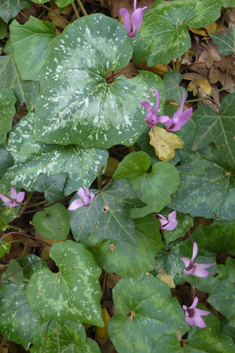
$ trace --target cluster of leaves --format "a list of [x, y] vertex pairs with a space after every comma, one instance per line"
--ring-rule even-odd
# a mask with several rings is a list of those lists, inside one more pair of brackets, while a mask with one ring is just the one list
[[[235, 179], [233, 172], [235, 165], [235, 93], [231, 93], [223, 99], [218, 113], [206, 105], [199, 106], [189, 121], [175, 135], [157, 127], [148, 129], [145, 120], [146, 111], [139, 102], [145, 100], [154, 105], [156, 101], [154, 89], [160, 92], [159, 114], [172, 116], [178, 107], [173, 105], [164, 105], [165, 99], [181, 103], [184, 90], [180, 85], [181, 75], [176, 72], [167, 72], [163, 79], [153, 72], [141, 71], [132, 80], [120, 75], [112, 84], [107, 83], [107, 73], [124, 69], [134, 55], [135, 63], [146, 61], [148, 65], [167, 64], [176, 57], [181, 57], [192, 46], [187, 26], [194, 28], [202, 27], [220, 18], [221, 7], [231, 7], [233, 0], [183, 0], [165, 1], [157, 1], [146, 11], [142, 25], [134, 38], [130, 39], [121, 23], [100, 13], [82, 17], [69, 24], [60, 35], [55, 35], [55, 24], [32, 17], [22, 26], [14, 19], [10, 24], [10, 36], [0, 60], [0, 193], [10, 196], [11, 187], [29, 192], [25, 205], [11, 209], [0, 201], [0, 229], [5, 232], [30, 204], [33, 193], [44, 194], [43, 210], [34, 209], [32, 224], [45, 242], [52, 241], [48, 257], [54, 261], [58, 271], [52, 271], [41, 257], [30, 254], [25, 257], [11, 260], [6, 271], [2, 274], [0, 294], [0, 332], [5, 339], [18, 343], [33, 353], [44, 352], [72, 351], [71, 344], [77, 352], [101, 352], [98, 344], [87, 336], [83, 324], [101, 327], [105, 324], [100, 303], [102, 296], [99, 279], [102, 271], [113, 272], [122, 277], [113, 290], [113, 301], [118, 314], [111, 318], [108, 328], [110, 338], [119, 353], [140, 352], [154, 353], [167, 352], [186, 352], [229, 353], [235, 352], [235, 236]], [[177, 299], [173, 298], [168, 285], [161, 280], [159, 274], [162, 267], [171, 275], [175, 285], [181, 285], [187, 282], [199, 290], [210, 294], [207, 302], [225, 317], [223, 322], [212, 314], [204, 318], [206, 329], [192, 328], [185, 322], [185, 313]], [[199, 226], [192, 234], [199, 247], [197, 263], [216, 263], [208, 269], [210, 276], [203, 278], [183, 274], [184, 265], [179, 257], [192, 257], [191, 239], [181, 240], [193, 224], [193, 217], [202, 217], [215, 220], [209, 227]], [[135, 150], [124, 157], [107, 185], [101, 190], [101, 176], [103, 165], [107, 166], [113, 146], [122, 145], [129, 147], [135, 144]], [[80, 188], [91, 187], [95, 197], [90, 206], [68, 211], [65, 198]], [[0, 6], [0, 17], [7, 23], [22, 9], [30, 8], [31, 0], [3, 0]], [[235, 50], [234, 27], [225, 34], [212, 34], [212, 39], [224, 55], [231, 55]], [[177, 211], [178, 227], [172, 231], [163, 230], [161, 236], [159, 223], [153, 213], [169, 214], [173, 210]], [[12, 118], [24, 101], [29, 112], [12, 127]], [[11, 244], [2, 238], [0, 244], [0, 257], [9, 253]], [[70, 4], [71, 0], [55, 0], [60, 9]], [[75, 193], [70, 202], [79, 198]], [[221, 262], [218, 255], [225, 253]]]

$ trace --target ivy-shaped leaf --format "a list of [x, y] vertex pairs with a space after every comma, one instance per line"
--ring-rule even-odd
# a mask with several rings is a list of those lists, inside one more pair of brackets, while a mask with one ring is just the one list
[[178, 72], [166, 72], [163, 77], [164, 79], [164, 85], [166, 93], [166, 99], [169, 100], [174, 100], [176, 103], [181, 104], [183, 97], [183, 92], [185, 92], [185, 96], [187, 99], [188, 94], [186, 89], [180, 86], [179, 86], [182, 80], [182, 77], [180, 73]]
[[119, 164], [117, 169], [113, 176], [114, 180], [121, 179], [125, 179], [130, 181], [135, 192], [138, 198], [147, 204], [144, 208], [131, 210], [131, 216], [134, 218], [143, 217], [148, 214], [154, 212], [156, 213], [161, 211], [170, 201], [170, 194], [176, 191], [179, 184], [179, 175], [175, 167], [171, 164], [167, 162], [158, 162], [153, 165], [150, 172], [148, 172], [151, 164], [151, 160], [147, 153], [139, 151], [141, 152], [134, 152], [126, 156], [120, 164]]
[[235, 260], [231, 258], [227, 258], [226, 262], [226, 266], [228, 271], [228, 275], [226, 277], [223, 281], [219, 281], [219, 285], [216, 291], [215, 291], [209, 296], [208, 301], [212, 306], [222, 314], [229, 320], [233, 322], [232, 326], [235, 327]]
[[27, 296], [31, 310], [34, 310], [44, 317], [49, 317], [58, 321], [62, 322], [66, 320], [70, 320], [76, 322], [80, 321], [86, 323], [100, 326], [104, 325], [102, 318], [100, 303], [101, 295], [99, 280], [101, 270], [97, 265], [91, 253], [82, 245], [70, 240], [53, 244], [50, 250], [50, 256], [55, 262], [59, 269], [59, 273], [53, 273], [48, 269], [43, 269], [39, 270], [32, 276], [28, 285]]
[[42, 173], [40, 174], [39, 174], [37, 179], [34, 185], [34, 189], [39, 192], [44, 192], [44, 196], [46, 200], [50, 203], [53, 203], [60, 200], [64, 198], [64, 194], [63, 191], [67, 176], [67, 174], [66, 173], [62, 173], [48, 176]]
[[[138, 245], [138, 240], [136, 235], [134, 222], [131, 218], [127, 216], [126, 212], [129, 208], [142, 207], [146, 204], [138, 200], [130, 184], [127, 180], [119, 180], [114, 182], [105, 190], [95, 197], [93, 201], [89, 207], [81, 207], [74, 211], [70, 211], [70, 222], [73, 235], [76, 241], [78, 241], [85, 238], [93, 233], [105, 239], [111, 239], [125, 241], [129, 242], [135, 245]], [[78, 198], [76, 193], [72, 201]]]
[[214, 162], [203, 159], [198, 155], [193, 155], [183, 152], [179, 152], [183, 165], [177, 167], [181, 177], [181, 183], [175, 194], [172, 195], [172, 201], [169, 207], [180, 212], [189, 213], [194, 217], [198, 216], [208, 218], [215, 218], [219, 220], [226, 220], [231, 221], [235, 219], [235, 207], [234, 203], [235, 191], [235, 178], [228, 169], [224, 169]]
[[10, 267], [2, 276], [2, 279], [0, 293], [0, 332], [6, 340], [9, 340], [22, 345], [27, 351], [32, 340], [32, 335], [36, 328], [39, 320], [39, 314], [29, 308], [28, 301], [26, 297], [26, 291], [29, 279], [36, 270], [46, 266], [45, 262], [36, 256], [34, 255], [27, 255], [25, 258], [13, 260], [10, 263], [15, 262], [19, 269], [21, 269], [23, 273], [23, 281], [19, 281], [19, 276], [16, 280], [14, 276], [5, 280], [3, 279], [12, 274]]
[[10, 19], [16, 16], [22, 9], [31, 8], [31, 1], [29, 0], [2, 0], [0, 4], [0, 17], [7, 23], [8, 23]]
[[103, 268], [107, 272], [115, 272], [123, 278], [133, 278], [140, 280], [146, 272], [154, 269], [156, 251], [163, 247], [159, 230], [159, 224], [152, 213], [144, 218], [134, 219], [136, 235], [138, 242], [138, 247], [126, 242], [115, 240], [101, 240], [92, 246], [89, 241], [90, 237], [86, 238], [86, 244], [84, 244], [92, 253], [98, 265]]
[[31, 111], [36, 100], [39, 90], [39, 86], [38, 82], [24, 81], [21, 78], [17, 69], [12, 55], [0, 56], [0, 86], [3, 87], [13, 88], [14, 95], [17, 99], [16, 104], [18, 108], [22, 102], [26, 102], [29, 111]]
[[62, 204], [58, 203], [46, 208], [42, 211], [36, 212], [33, 217], [32, 221], [35, 228], [43, 237], [48, 238], [54, 240], [65, 240], [67, 237], [70, 229], [69, 216], [68, 211]]
[[135, 61], [138, 62], [146, 61], [148, 66], [151, 66], [159, 63], [168, 64], [173, 58], [182, 56], [191, 46], [190, 38], [187, 27], [198, 28], [213, 22], [220, 17], [220, 12], [222, 5], [221, 1], [207, 0], [192, 0], [188, 1], [182, 0], [177, 0], [168, 2], [161, 0], [154, 3], [152, 7], [145, 12], [143, 23], [132, 42], [134, 47], [134, 53]]
[[108, 148], [117, 144], [131, 145], [135, 142], [146, 127], [145, 115], [147, 110], [139, 103], [145, 99], [155, 104], [156, 100], [154, 88], [158, 89], [162, 96], [162, 103], [164, 99], [164, 87], [161, 78], [154, 73], [142, 71], [134, 79], [127, 79], [122, 75], [109, 85], [106, 81], [107, 72], [123, 69], [128, 63], [132, 56], [133, 47], [126, 31], [118, 21], [100, 14], [88, 15], [75, 21], [60, 35], [55, 38], [54, 49], [49, 56], [40, 74], [40, 92], [35, 107], [34, 135], [36, 140], [41, 142], [66, 145], [73, 144], [88, 148], [94, 147], [101, 148]]
[[[43, 21], [31, 16], [29, 20], [23, 25], [21, 25], [15, 20], [11, 23], [10, 28], [10, 41], [13, 48], [14, 52], [13, 56], [18, 69], [23, 80], [28, 80], [37, 81], [38, 75], [45, 64], [51, 52], [55, 50], [55, 41], [56, 37], [55, 30], [55, 25], [49, 22]], [[30, 55], [28, 54], [30, 50]]]
[[15, 97], [13, 92], [11, 89], [7, 88], [0, 87], [0, 144], [3, 144], [6, 138], [7, 133], [9, 132], [12, 126], [12, 120], [15, 113], [15, 110], [14, 105], [16, 101], [16, 97]]
[[168, 285], [150, 275], [149, 277], [145, 276], [140, 282], [132, 279], [125, 280], [121, 279], [115, 287], [113, 291], [114, 304], [119, 314], [112, 317], [109, 323], [108, 331], [111, 339], [117, 351], [124, 353], [134, 352], [136, 353], [151, 352], [157, 340], [164, 335], [170, 335], [175, 336], [180, 329], [183, 335], [188, 330], [188, 326], [185, 321], [185, 315], [177, 300], [172, 296]]
[[7, 150], [11, 153], [14, 158], [15, 162], [14, 166], [8, 169], [3, 178], [3, 182], [30, 191], [34, 191], [34, 184], [39, 174], [43, 173], [49, 176], [59, 173], [68, 173], [68, 178], [64, 190], [65, 196], [81, 187], [87, 187], [93, 182], [97, 175], [102, 164], [106, 162], [108, 155], [107, 151], [99, 149], [84, 149], [74, 145], [68, 146], [50, 145], [36, 142], [32, 133], [34, 114], [30, 113], [26, 117], [22, 118], [18, 124], [14, 126], [10, 134]]
[[[234, 53], [235, 51], [235, 28], [233, 27], [230, 28], [230, 29], [226, 31], [224, 35], [213, 33], [215, 34], [210, 34], [210, 36], [215, 44], [218, 46], [218, 53], [222, 55], [229, 55]], [[234, 5], [235, 7], [235, 2]]]
[[[33, 347], [29, 348], [31, 353], [42, 353], [42, 349], [44, 353], [58, 353], [58, 338], [61, 352], [73, 353], [101, 353], [98, 344], [92, 339], [86, 337], [86, 333], [84, 328], [81, 323], [77, 323], [70, 321], [66, 321], [62, 323], [57, 323], [56, 326], [56, 321], [52, 320], [50, 324], [46, 323], [40, 326], [35, 332], [33, 336]], [[48, 330], [46, 326], [47, 326], [48, 324]]]
[[196, 130], [194, 139], [193, 144], [193, 151], [198, 150], [212, 142], [216, 144], [218, 149], [223, 153], [228, 163], [233, 167], [235, 167], [235, 109], [235, 94], [230, 94], [223, 99], [221, 103], [219, 116], [213, 109], [206, 105], [203, 105], [198, 108], [193, 115], [193, 119], [196, 124]]

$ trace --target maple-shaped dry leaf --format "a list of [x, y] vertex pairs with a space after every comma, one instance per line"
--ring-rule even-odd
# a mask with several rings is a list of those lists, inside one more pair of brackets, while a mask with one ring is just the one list
[[160, 271], [159, 269], [157, 276], [155, 277], [161, 280], [161, 281], [167, 284], [171, 288], [175, 288], [175, 284], [173, 278], [165, 269], [161, 268], [160, 267]]
[[202, 89], [206, 94], [207, 95], [211, 94], [211, 86], [208, 80], [204, 79], [201, 79], [197, 81], [196, 80], [192, 80], [189, 84], [187, 88], [187, 91], [193, 92], [193, 95], [194, 97], [197, 96], [198, 92], [197, 88], [198, 86], [202, 88]]
[[155, 126], [154, 125], [149, 132], [150, 140], [150, 144], [155, 148], [155, 152], [159, 159], [164, 161], [168, 161], [174, 158], [175, 156], [175, 150], [183, 148], [185, 144], [182, 139], [178, 136], [172, 133], [167, 132], [165, 129]]

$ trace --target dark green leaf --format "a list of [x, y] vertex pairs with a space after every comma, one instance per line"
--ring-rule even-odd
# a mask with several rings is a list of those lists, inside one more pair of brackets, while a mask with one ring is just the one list
[[[125, 241], [129, 242], [137, 246], [138, 242], [136, 235], [134, 221], [126, 215], [127, 209], [134, 207], [143, 207], [144, 203], [140, 202], [137, 198], [129, 182], [125, 180], [119, 180], [114, 182], [105, 190], [95, 197], [93, 201], [89, 207], [81, 207], [74, 211], [70, 211], [70, 222], [73, 235], [76, 241], [83, 239], [93, 233], [105, 239], [111, 239]], [[72, 200], [72, 201], [78, 198], [76, 194]]]
[[0, 18], [0, 39], [6, 38], [5, 37], [7, 33], [7, 26], [5, 22]]
[[0, 56], [0, 82], [1, 87], [13, 88], [13, 92], [17, 99], [16, 104], [18, 108], [22, 102], [26, 102], [29, 111], [33, 110], [33, 106], [37, 97], [39, 90], [39, 86], [38, 82], [24, 81], [21, 78], [17, 69], [14, 61], [12, 55]]
[[31, 8], [31, 1], [29, 0], [1, 0], [0, 5], [0, 17], [7, 23], [8, 23], [10, 19], [16, 16], [22, 9]]
[[186, 99], [188, 94], [186, 89], [180, 86], [179, 86], [182, 80], [182, 77], [180, 73], [178, 72], [166, 72], [163, 77], [164, 79], [164, 85], [166, 93], [166, 99], [169, 100], [174, 100], [176, 103], [181, 104], [183, 97], [183, 92], [184, 90]]
[[54, 240], [65, 240], [67, 237], [70, 229], [69, 216], [68, 210], [61, 204], [59, 203], [46, 208], [42, 211], [37, 212], [33, 217], [33, 224], [35, 228], [43, 237], [48, 238]]
[[[9, 143], [7, 149], [13, 156], [15, 160], [14, 166], [7, 171], [3, 178], [5, 183], [32, 191], [34, 190], [34, 184], [39, 174], [43, 173], [47, 175], [51, 175], [63, 173], [67, 173], [68, 176], [64, 191], [65, 195], [68, 195], [72, 192], [79, 189], [79, 187], [88, 187], [93, 182], [97, 175], [102, 164], [106, 162], [108, 155], [107, 151], [98, 149], [83, 149], [78, 146], [73, 145], [69, 146], [51, 145], [35, 142], [33, 135], [33, 124], [34, 114], [32, 113], [21, 119], [19, 123], [14, 126], [10, 134]], [[24, 138], [21, 137], [24, 133]]]
[[147, 206], [140, 209], [131, 210], [131, 217], [136, 218], [143, 217], [148, 214], [154, 212], [160, 212], [170, 201], [170, 194], [176, 191], [179, 184], [179, 175], [175, 167], [171, 164], [167, 162], [159, 162], [154, 164], [151, 171], [148, 172], [151, 162], [150, 158], [146, 152], [133, 152], [125, 157], [121, 163], [119, 164], [117, 169], [113, 176], [114, 179], [125, 179], [130, 181], [136, 194], [139, 199], [147, 204]]
[[177, 300], [172, 296], [168, 285], [150, 275], [149, 277], [145, 276], [140, 282], [132, 279], [125, 280], [121, 279], [115, 287], [113, 293], [115, 307], [119, 314], [111, 318], [108, 330], [112, 341], [118, 352], [126, 353], [133, 352], [137, 353], [152, 352], [154, 345], [159, 338], [165, 335], [169, 335], [176, 336], [177, 330], [181, 330], [183, 335], [188, 330], [188, 326], [185, 322], [185, 316], [183, 310]]
[[[4, 280], [5, 277], [12, 274], [11, 268], [2, 275], [2, 279], [0, 293], [0, 332], [6, 340], [9, 340], [22, 345], [27, 350], [32, 342], [32, 335], [37, 326], [39, 319], [39, 315], [34, 311], [30, 310], [26, 296], [26, 292], [28, 281], [33, 273], [38, 269], [47, 266], [41, 259], [34, 255], [28, 255], [24, 258], [11, 261], [18, 263], [18, 268], [23, 269], [23, 277], [23, 281], [19, 282], [19, 276]], [[38, 260], [40, 262], [33, 263]], [[24, 266], [28, 266], [24, 270]]]
[[5, 173], [9, 167], [10, 167], [14, 164], [14, 160], [11, 154], [8, 152], [2, 149], [0, 149], [0, 178], [2, 178]]
[[[58, 327], [58, 332], [57, 330], [56, 321], [52, 320], [53, 321], [49, 323], [48, 330], [47, 329], [48, 322], [39, 327], [35, 332], [33, 336], [33, 347], [29, 349], [31, 353], [42, 353], [42, 349], [44, 353], [58, 353], [58, 346], [57, 336], [58, 334], [60, 347], [61, 352], [72, 353], [101, 353], [97, 343], [91, 339], [86, 337], [86, 333], [84, 328], [81, 323], [75, 323], [70, 321], [66, 321], [62, 323], [57, 323]], [[44, 345], [44, 340], [45, 342], [45, 348]]]
[[143, 23], [132, 42], [134, 46], [134, 53], [135, 61], [138, 62], [146, 61], [148, 66], [151, 66], [159, 63], [168, 64], [173, 58], [182, 56], [191, 46], [190, 38], [187, 27], [198, 28], [213, 22], [220, 17], [220, 11], [222, 4], [220, 0], [215, 1], [213, 0], [192, 0], [188, 1], [182, 0], [170, 1], [165, 1], [161, 0], [154, 3], [152, 7], [145, 12]]
[[16, 101], [16, 98], [12, 90], [8, 88], [0, 87], [0, 144], [3, 144], [6, 138], [7, 133], [9, 132], [12, 126], [12, 120], [15, 113], [15, 110], [14, 105]]
[[[0, 258], [4, 256], [7, 252], [8, 255], [11, 247], [11, 243], [7, 242], [3, 239], [2, 241], [1, 239], [0, 246]], [[1, 229], [1, 225], [0, 223], [0, 227]]]
[[50, 203], [53, 203], [60, 200], [64, 198], [64, 196], [63, 189], [66, 181], [67, 175], [66, 173], [62, 173], [54, 175], [48, 176], [42, 173], [40, 174], [39, 174], [37, 179], [34, 185], [34, 189], [39, 192], [44, 192], [44, 196], [46, 200]]
[[193, 145], [193, 151], [197, 150], [207, 145], [211, 142], [214, 142], [219, 150], [223, 153], [228, 163], [233, 167], [235, 166], [235, 118], [234, 120], [235, 114], [235, 95], [231, 94], [223, 99], [221, 103], [220, 110], [220, 116], [211, 108], [206, 105], [203, 105], [198, 108], [193, 115], [193, 119], [197, 125]]
[[179, 152], [183, 165], [177, 167], [181, 177], [181, 183], [175, 194], [173, 194], [171, 203], [169, 207], [180, 212], [189, 213], [193, 216], [199, 216], [207, 218], [215, 218], [221, 220], [226, 220], [230, 221], [235, 219], [235, 207], [234, 203], [235, 193], [235, 178], [229, 171], [222, 168], [214, 162], [211, 162], [205, 159], [202, 159], [195, 155], [190, 155], [187, 153]]
[[163, 247], [159, 230], [159, 224], [152, 213], [144, 218], [134, 219], [137, 241], [138, 239], [138, 247], [126, 242], [114, 240], [102, 240], [93, 246], [89, 243], [89, 237], [85, 241], [89, 244], [88, 248], [92, 253], [98, 265], [103, 268], [107, 272], [114, 272], [124, 278], [133, 278], [140, 280], [146, 272], [154, 269], [155, 263], [155, 252]]
[[[224, 35], [214, 33], [213, 35], [211, 32], [210, 36], [214, 42], [218, 47], [218, 53], [226, 56], [227, 55], [233, 54], [235, 51], [235, 28], [233, 27], [230, 28], [230, 29], [226, 31]], [[235, 2], [234, 5], [235, 7]]]
[[32, 276], [28, 285], [27, 296], [29, 303], [31, 309], [36, 311], [44, 317], [49, 317], [58, 321], [62, 322], [66, 320], [70, 320], [76, 322], [80, 321], [86, 323], [98, 326], [103, 326], [100, 303], [101, 295], [99, 280], [101, 270], [97, 265], [91, 253], [82, 245], [68, 239], [67, 241], [56, 243], [50, 248], [50, 256], [59, 268], [59, 273], [53, 273], [48, 269], [43, 269], [39, 270]]

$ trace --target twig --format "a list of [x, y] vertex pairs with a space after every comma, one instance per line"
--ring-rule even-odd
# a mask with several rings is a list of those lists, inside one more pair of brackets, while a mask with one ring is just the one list
[[73, 8], [75, 14], [77, 18], [80, 18], [78, 11], [73, 1], [71, 4]]
[[36, 238], [33, 236], [26, 234], [28, 233], [18, 232], [11, 232], [4, 234], [0, 239], [0, 244], [1, 242], [7, 235], [16, 234], [20, 235], [24, 235], [36, 241], [38, 241], [42, 243], [46, 244], [46, 245], [51, 247], [51, 244], [48, 243], [40, 239]]
[[80, 0], [76, 0], [84, 16], [87, 16], [88, 15], [81, 1]]
[[41, 4], [41, 6], [49, 11], [50, 11], [56, 15], [57, 16], [64, 20], [67, 24], [71, 23], [65, 19], [65, 18], [60, 15], [55, 11], [50, 8], [44, 4]]
[[107, 188], [108, 188], [108, 186], [112, 183], [113, 179], [111, 178], [107, 184], [106, 184], [104, 188], [94, 195], [96, 196], [102, 192]]

